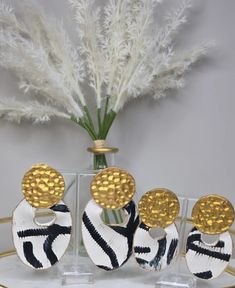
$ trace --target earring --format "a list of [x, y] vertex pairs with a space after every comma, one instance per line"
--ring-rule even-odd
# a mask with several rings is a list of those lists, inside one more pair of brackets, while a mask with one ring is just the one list
[[[233, 224], [234, 218], [234, 209], [231, 203], [225, 198], [219, 195], [208, 195], [199, 199], [194, 206], [192, 212], [192, 221], [194, 225], [193, 229], [190, 232], [187, 239], [186, 250], [186, 261], [189, 269], [196, 277], [207, 280], [216, 278], [225, 270], [228, 265], [232, 252], [232, 239], [228, 231], [229, 227]], [[218, 235], [218, 240], [210, 244], [206, 243], [202, 238], [203, 234], [214, 235]]]
[[[84, 245], [89, 256], [95, 265], [104, 270], [113, 270], [119, 268], [128, 260], [132, 253], [133, 236], [137, 226], [138, 226], [139, 220], [136, 210], [135, 204], [132, 198], [135, 192], [135, 180], [130, 174], [123, 170], [118, 168], [107, 168], [97, 174], [91, 183], [91, 192], [93, 199], [88, 202], [82, 217], [82, 233]], [[126, 216], [126, 218], [122, 224], [110, 225], [104, 223], [101, 216], [104, 209], [118, 209], [122, 208]]]
[[[137, 262], [144, 269], [156, 271], [160, 271], [164, 269], [170, 264], [177, 254], [177, 250], [179, 237], [176, 225], [173, 223], [179, 214], [180, 206], [178, 198], [174, 193], [167, 189], [154, 189], [143, 195], [139, 203], [138, 207], [140, 219], [140, 224], [134, 236], [134, 255]], [[151, 228], [163, 228], [165, 232], [165, 236], [160, 239], [153, 239], [149, 232]]]
[[[13, 213], [13, 220], [12, 227], [13, 239], [17, 254], [22, 261], [27, 265], [35, 269], [46, 269], [58, 262], [65, 252], [70, 242], [72, 221], [71, 215], [68, 208], [61, 199], [63, 196], [65, 185], [62, 175], [54, 169], [44, 164], [35, 165], [24, 175], [22, 183], [22, 189], [25, 199], [20, 202]], [[35, 214], [38, 208], [50, 209], [56, 218], [49, 223], [41, 224], [36, 221]]]

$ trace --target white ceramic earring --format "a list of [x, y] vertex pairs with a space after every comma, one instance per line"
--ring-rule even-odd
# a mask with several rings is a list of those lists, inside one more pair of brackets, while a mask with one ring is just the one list
[[[34, 165], [24, 176], [22, 183], [22, 188], [25, 199], [20, 202], [13, 213], [13, 220], [12, 227], [13, 239], [17, 254], [24, 263], [34, 269], [46, 269], [58, 262], [65, 252], [70, 242], [72, 221], [70, 212], [68, 208], [61, 199], [63, 197], [64, 189], [64, 180], [61, 174], [52, 168], [44, 164]], [[55, 215], [55, 219], [50, 223], [42, 224], [36, 223], [35, 214], [38, 208], [47, 208]]]
[[[94, 264], [100, 268], [108, 271], [116, 269], [120, 267], [128, 260], [132, 253], [133, 237], [134, 233], [139, 222], [136, 210], [135, 203], [131, 200], [135, 192], [135, 182], [133, 177], [125, 171], [121, 169], [112, 167], [103, 170], [98, 174], [95, 177], [91, 184], [91, 191], [93, 199], [88, 202], [82, 217], [82, 231], [83, 241], [87, 252]], [[125, 215], [125, 219], [123, 223], [113, 225], [105, 223], [102, 218], [103, 209], [122, 209]]]
[[[228, 230], [234, 220], [234, 210], [232, 204], [224, 197], [217, 195], [209, 195], [200, 198], [194, 206], [192, 212], [192, 221], [194, 225], [187, 238], [186, 255], [186, 261], [189, 269], [197, 278], [208, 280], [217, 278], [227, 267], [232, 254], [232, 239]], [[218, 239], [213, 243], [206, 243], [203, 239], [204, 234], [213, 235], [218, 235]]]
[[[139, 266], [147, 270], [160, 271], [164, 269], [170, 264], [177, 254], [178, 241], [179, 237], [176, 225], [173, 223], [178, 215], [180, 207], [178, 199], [174, 193], [166, 189], [154, 189], [143, 195], [139, 203], [138, 207], [140, 219], [140, 224], [134, 236], [134, 255]], [[165, 236], [159, 239], [153, 238], [149, 233], [151, 228], [163, 228], [165, 232]]]

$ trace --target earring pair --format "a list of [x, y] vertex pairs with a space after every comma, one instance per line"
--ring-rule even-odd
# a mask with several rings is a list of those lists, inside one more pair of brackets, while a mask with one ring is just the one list
[[[122, 266], [130, 257], [133, 251], [138, 264], [145, 269], [154, 270], [161, 270], [167, 267], [176, 255], [178, 243], [178, 233], [174, 221], [178, 215], [179, 211], [179, 201], [174, 193], [166, 189], [155, 189], [145, 194], [139, 202], [139, 214], [137, 211], [135, 203], [132, 199], [135, 192], [135, 180], [129, 173], [121, 169], [112, 167], [103, 170], [97, 174], [91, 183], [91, 189], [92, 199], [88, 203], [83, 214], [82, 221], [82, 231], [83, 241], [88, 254], [95, 265], [107, 271], [116, 269]], [[103, 209], [122, 209], [125, 214], [126, 218], [122, 224], [114, 225], [109, 225], [103, 222], [102, 215]], [[160, 227], [165, 229], [166, 236], [158, 241], [154, 240], [150, 235], [149, 230], [154, 227]], [[140, 216], [141, 222], [138, 221]]]
[[[220, 195], [212, 195], [205, 195], [197, 201], [192, 210], [192, 222], [194, 226], [189, 233], [186, 242], [186, 253], [185, 257], [188, 268], [191, 273], [198, 278], [206, 280], [215, 279], [224, 272], [228, 265], [232, 254], [233, 244], [231, 236], [228, 230], [234, 222], [235, 214], [233, 206], [227, 199]], [[134, 251], [137, 262], [144, 268], [150, 270], [162, 270], [166, 268], [176, 256], [179, 237], [174, 221], [177, 217], [179, 212], [179, 203], [175, 194], [169, 190], [159, 189], [145, 193], [141, 199], [139, 205], [139, 214], [142, 222], [137, 229], [134, 239]], [[149, 234], [149, 229], [154, 227], [165, 228], [166, 236], [159, 240], [153, 239]], [[203, 238], [207, 235], [216, 235], [217, 237], [213, 243], [208, 243]], [[156, 252], [155, 257], [150, 256], [151, 250]]]
[[[63, 177], [59, 172], [45, 164], [41, 164], [35, 165], [24, 175], [22, 182], [22, 190], [24, 198], [17, 206], [13, 213], [12, 231], [14, 244], [17, 254], [23, 263], [35, 269], [46, 269], [58, 262], [65, 252], [69, 244], [71, 236], [72, 219], [69, 209], [62, 200], [65, 187], [65, 183]], [[37, 222], [36, 213], [39, 209], [48, 209], [56, 217], [49, 223], [42, 224]]]

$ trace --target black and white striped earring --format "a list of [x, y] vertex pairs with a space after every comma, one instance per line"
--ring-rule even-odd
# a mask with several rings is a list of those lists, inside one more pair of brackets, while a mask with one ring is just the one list
[[[13, 220], [12, 227], [13, 239], [17, 254], [23, 263], [35, 269], [46, 269], [58, 262], [65, 252], [70, 242], [72, 221], [71, 215], [68, 208], [61, 199], [63, 197], [65, 186], [64, 180], [62, 175], [54, 169], [44, 164], [35, 165], [24, 175], [22, 183], [22, 189], [25, 199], [20, 202], [13, 213]], [[49, 209], [50, 211], [55, 217], [50, 223], [40, 223], [36, 218], [37, 209]]]
[[[186, 251], [186, 261], [189, 269], [196, 277], [207, 280], [217, 278], [227, 267], [232, 254], [232, 239], [228, 231], [230, 226], [234, 223], [234, 209], [231, 203], [225, 198], [219, 195], [208, 195], [199, 199], [194, 206], [192, 212], [192, 221], [194, 225], [187, 238]], [[207, 243], [203, 239], [204, 234], [209, 235], [218, 235], [218, 239], [212, 243]]]
[[[143, 195], [139, 203], [138, 207], [140, 219], [140, 224], [134, 236], [134, 255], [139, 266], [147, 270], [160, 271], [164, 269], [170, 264], [177, 254], [179, 235], [176, 226], [174, 222], [179, 213], [180, 207], [179, 201], [176, 195], [168, 189], [155, 189], [150, 191]], [[163, 228], [165, 233], [164, 237], [158, 238], [153, 238], [150, 234], [150, 230], [153, 228]]]
[[[84, 245], [89, 256], [95, 265], [102, 269], [109, 271], [119, 268], [128, 260], [132, 253], [133, 237], [135, 230], [139, 223], [139, 219], [136, 210], [135, 203], [131, 200], [135, 192], [135, 180], [131, 175], [122, 169], [112, 167], [103, 170], [95, 176], [91, 184], [91, 192], [93, 199], [88, 202], [82, 217], [82, 233]], [[125, 215], [125, 219], [122, 224], [115, 224], [115, 225], [104, 223], [102, 217], [103, 209], [120, 209], [121, 207]]]

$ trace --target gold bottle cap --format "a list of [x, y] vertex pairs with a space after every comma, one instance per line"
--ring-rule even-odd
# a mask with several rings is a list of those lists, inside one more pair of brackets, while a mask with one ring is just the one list
[[26, 200], [28, 201], [30, 205], [36, 208], [49, 208], [59, 202], [63, 197], [65, 187], [65, 183], [63, 177], [59, 172], [45, 164], [39, 164], [37, 165], [33, 165], [31, 169], [24, 175], [22, 182], [22, 191]]
[[120, 150], [118, 148], [112, 147], [91, 147], [87, 148], [87, 151], [95, 154], [99, 154], [112, 153], [116, 153]]
[[219, 234], [227, 231], [234, 221], [234, 215], [235, 217], [234, 209], [231, 203], [225, 198], [219, 195], [215, 195], [211, 195], [203, 196], [197, 201], [193, 208], [192, 213], [192, 220], [197, 229], [203, 233], [208, 234]]
[[143, 195], [139, 202], [138, 208], [140, 217], [142, 222], [147, 226], [151, 228], [164, 228], [168, 226], [174, 222], [177, 217], [179, 213], [180, 208], [180, 204], [178, 199], [176, 195], [171, 191], [167, 189], [163, 188], [155, 189], [150, 191]]
[[123, 207], [131, 201], [135, 192], [135, 181], [133, 177], [129, 173], [124, 170], [115, 167], [111, 167], [103, 170], [97, 174], [91, 183], [91, 193], [94, 200], [99, 205], [103, 208], [110, 209], [118, 209]]

